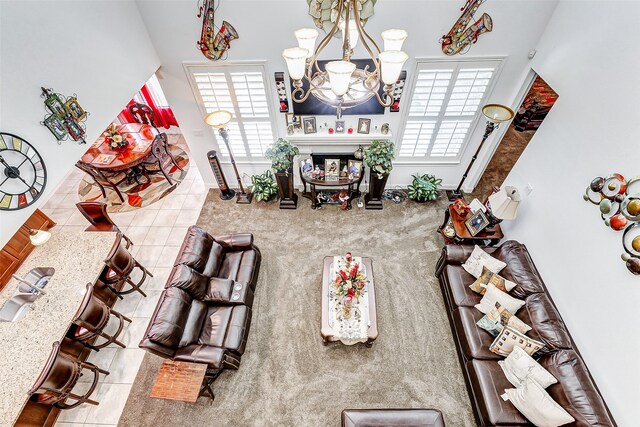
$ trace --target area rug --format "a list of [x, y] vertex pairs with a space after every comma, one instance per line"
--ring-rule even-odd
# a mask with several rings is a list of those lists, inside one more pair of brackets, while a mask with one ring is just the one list
[[[355, 207], [345, 212], [337, 206], [326, 206], [319, 210], [311, 210], [309, 200], [301, 198], [297, 210], [280, 210], [277, 203], [256, 203], [245, 205], [220, 200], [216, 191], [210, 191], [197, 224], [215, 236], [241, 232], [251, 232], [264, 257], [256, 289], [252, 321], [246, 350], [238, 371], [225, 371], [215, 382], [215, 402], [200, 398], [196, 404], [151, 399], [149, 395], [163, 359], [146, 353], [119, 423], [120, 426], [339, 426], [341, 411], [346, 408], [437, 408], [443, 412], [447, 426], [470, 427], [475, 424], [438, 283], [433, 272], [443, 244], [436, 231], [447, 205], [444, 194], [436, 202], [423, 204], [407, 201], [400, 204], [385, 203], [383, 211], [369, 211]], [[346, 346], [337, 342], [323, 347], [320, 334], [321, 312], [321, 281], [323, 256], [343, 254], [348, 250], [358, 256], [372, 257], [377, 305], [379, 336], [370, 349], [361, 344]]]
[[151, 182], [146, 182], [146, 178], [142, 177], [140, 185], [134, 181], [130, 183], [124, 182], [118, 186], [125, 200], [124, 204], [116, 193], [109, 187], [105, 187], [106, 201], [99, 187], [89, 175], [85, 175], [78, 186], [78, 195], [81, 201], [101, 201], [108, 205], [107, 212], [126, 212], [150, 205], [160, 200], [175, 190], [186, 177], [189, 167], [189, 158], [187, 153], [180, 147], [173, 145], [170, 148], [171, 153], [182, 170], [171, 164], [169, 175], [175, 184], [171, 185], [162, 174], [150, 175]]

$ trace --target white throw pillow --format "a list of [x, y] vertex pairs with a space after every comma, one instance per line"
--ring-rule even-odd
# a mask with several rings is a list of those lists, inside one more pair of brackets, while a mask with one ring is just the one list
[[556, 402], [551, 397], [537, 382], [530, 379], [523, 383], [520, 387], [513, 389], [506, 389], [502, 399], [508, 400], [532, 423], [536, 426], [541, 427], [558, 427], [575, 421], [573, 417]]
[[498, 362], [510, 383], [517, 387], [522, 385], [526, 380], [531, 379], [533, 380], [545, 389], [551, 385], [557, 383], [557, 379], [552, 375], [536, 361], [524, 350], [520, 346], [515, 346], [507, 358]]
[[472, 253], [462, 266], [467, 272], [477, 279], [482, 275], [483, 266], [487, 267], [491, 271], [496, 274], [506, 267], [507, 264], [491, 256], [479, 247], [476, 244]]
[[515, 298], [500, 290], [494, 284], [489, 284], [486, 288], [486, 292], [479, 304], [474, 306], [483, 313], [486, 314], [495, 308], [496, 301], [497, 302], [508, 311], [512, 314], [515, 314], [525, 303], [525, 301]]

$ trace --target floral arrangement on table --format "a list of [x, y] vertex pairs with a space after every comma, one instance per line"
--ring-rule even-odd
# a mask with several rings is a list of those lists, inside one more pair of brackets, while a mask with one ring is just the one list
[[353, 258], [351, 253], [347, 252], [344, 258], [344, 267], [336, 269], [336, 278], [334, 282], [335, 294], [337, 298], [342, 298], [343, 310], [343, 316], [346, 318], [350, 317], [352, 304], [358, 301], [364, 294], [365, 290], [366, 278], [364, 272], [361, 267], [357, 262], [353, 262]]
[[121, 149], [126, 147], [128, 143], [127, 138], [130, 136], [127, 134], [121, 134], [118, 130], [116, 123], [112, 123], [105, 131], [102, 136], [103, 136], [111, 149]]

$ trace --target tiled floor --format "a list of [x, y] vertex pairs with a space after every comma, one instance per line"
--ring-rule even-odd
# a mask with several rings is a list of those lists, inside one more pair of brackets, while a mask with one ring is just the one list
[[[147, 294], [146, 299], [137, 293], [126, 295], [123, 300], [117, 302], [114, 309], [133, 319], [121, 337], [126, 349], [113, 345], [93, 354], [89, 360], [111, 373], [102, 380], [92, 398], [101, 403], [97, 406], [82, 405], [76, 409], [62, 412], [55, 426], [72, 427], [113, 426], [117, 424], [145, 352], [137, 347], [167, 278], [188, 226], [195, 223], [200, 213], [207, 191], [195, 164], [191, 162], [189, 171], [184, 181], [168, 196], [152, 205], [130, 212], [109, 214], [134, 244], [131, 251], [135, 258], [155, 275], [152, 279], [148, 279], [142, 288]], [[82, 171], [72, 170], [56, 193], [46, 202], [42, 210], [57, 223], [56, 228], [83, 230], [88, 224], [86, 220], [76, 209], [78, 184], [83, 177]]]

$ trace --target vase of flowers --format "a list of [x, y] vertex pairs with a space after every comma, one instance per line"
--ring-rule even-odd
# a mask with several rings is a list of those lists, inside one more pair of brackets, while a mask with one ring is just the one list
[[111, 149], [116, 150], [122, 150], [126, 148], [128, 144], [127, 139], [129, 135], [120, 133], [115, 123], [112, 123], [105, 131], [103, 134], [105, 141]]
[[344, 258], [344, 267], [337, 269], [336, 274], [336, 278], [334, 283], [335, 291], [335, 295], [342, 300], [343, 318], [350, 318], [352, 314], [352, 308], [354, 303], [358, 302], [359, 298], [363, 296], [365, 291], [365, 275], [360, 266], [357, 262], [353, 262], [353, 257], [349, 251]]

